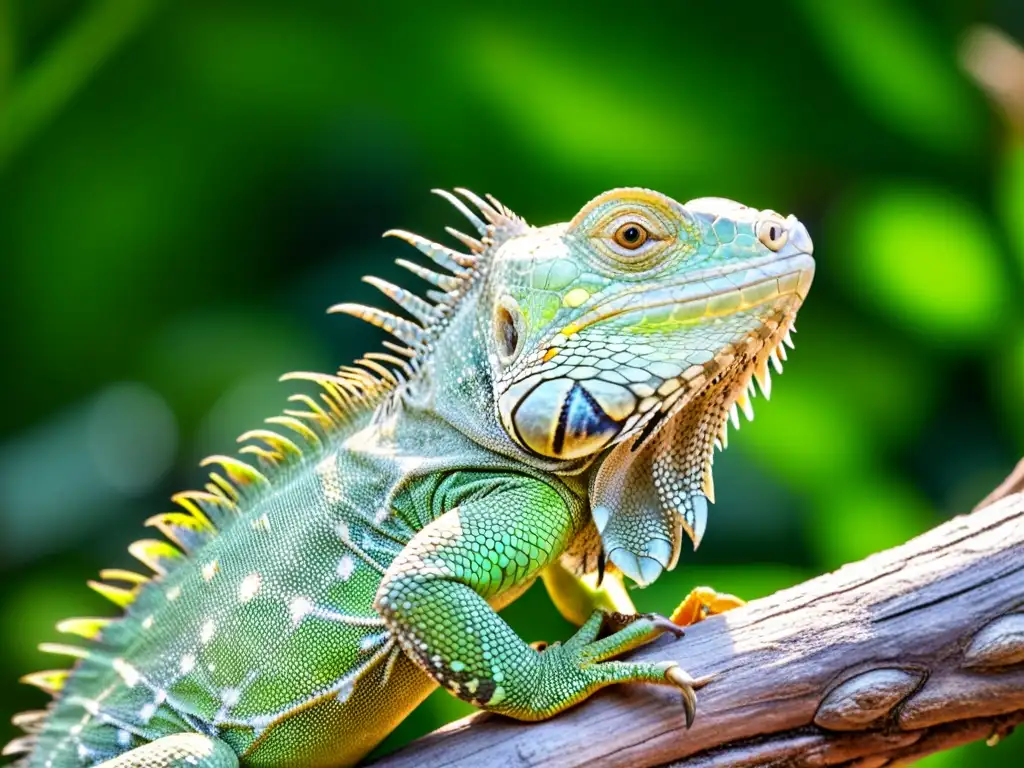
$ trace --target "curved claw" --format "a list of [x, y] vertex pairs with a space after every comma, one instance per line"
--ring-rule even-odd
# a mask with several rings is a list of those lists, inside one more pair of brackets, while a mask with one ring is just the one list
[[654, 627], [663, 631], [672, 633], [677, 638], [683, 637], [685, 633], [682, 627], [675, 623], [671, 619], [660, 614], [653, 613], [642, 615], [652, 623]]
[[696, 679], [692, 678], [687, 672], [677, 665], [666, 668], [664, 675], [667, 680], [681, 690], [683, 697], [683, 703], [687, 730], [691, 728], [696, 716], [696, 695], [695, 691], [710, 682], [710, 676]]
[[612, 632], [618, 631], [641, 619], [646, 621], [656, 630], [660, 632], [670, 632], [677, 638], [684, 636], [685, 632], [681, 626], [669, 618], [657, 613], [641, 613], [627, 614], [615, 612], [606, 614], [605, 619], [607, 627]]

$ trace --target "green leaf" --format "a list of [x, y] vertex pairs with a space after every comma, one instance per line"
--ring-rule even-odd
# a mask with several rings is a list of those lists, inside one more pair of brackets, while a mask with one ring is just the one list
[[877, 117], [911, 138], [923, 141], [936, 150], [960, 152], [977, 144], [981, 136], [980, 103], [972, 94], [956, 65], [953, 45], [944, 51], [929, 34], [926, 18], [917, 18], [904, 4], [883, 0], [861, 0], [855, 3], [823, 2], [819, 0], [801, 0], [795, 4], [802, 12], [824, 54], [830, 57], [837, 71], [865, 107], [873, 111]]
[[[648, 71], [642, 61], [623, 58], [611, 69], [602, 58], [593, 58], [582, 43], [564, 35], [553, 44], [533, 32], [504, 23], [499, 27], [475, 28], [469, 24], [460, 36], [463, 45], [449, 48], [453, 67], [462, 72], [467, 86], [538, 152], [560, 166], [596, 174], [599, 178], [678, 179], [679, 175], [716, 178], [738, 176], [750, 149], [731, 134], [728, 124], [719, 126], [715, 120], [693, 119], [693, 108], [722, 116], [720, 111], [703, 102], [699, 90], [684, 88], [676, 98], [666, 99], [661, 80], [642, 76]], [[643, 108], [625, 109], [619, 104], [624, 95]], [[464, 64], [468, 56], [475, 64], [467, 70]]]
[[895, 185], [863, 193], [835, 210], [829, 222], [831, 240], [842, 248], [829, 259], [828, 266], [845, 277], [841, 284], [855, 299], [876, 309], [894, 324], [932, 339], [939, 344], [974, 342], [999, 330], [1006, 318], [1005, 313], [1009, 297], [1009, 284], [1001, 253], [989, 225], [975, 206], [960, 197], [928, 187]]
[[[148, 20], [157, 5], [156, 0], [137, 0], [133, 2], [118, 0], [102, 0], [89, 6], [67, 32], [38, 63], [15, 83], [0, 109], [0, 167], [34, 134], [58, 112], [105, 62]], [[4, 15], [0, 12], [0, 27]]]
[[[942, 396], [945, 385], [933, 355], [898, 334], [879, 334], [876, 329], [849, 315], [827, 314], [816, 288], [812, 288], [809, 306], [802, 309], [797, 322], [801, 332], [795, 337], [797, 346], [785, 368], [785, 374], [777, 386], [771, 405], [758, 409], [758, 421], [781, 400], [784, 408], [799, 408], [801, 404], [784, 393], [791, 379], [815, 378], [821, 391], [833, 392], [842, 409], [852, 412], [870, 431], [873, 440], [890, 451], [917, 439], [921, 428], [932, 415], [936, 400]], [[841, 390], [835, 390], [832, 384], [842, 380]]]
[[1024, 275], [1024, 138], [1019, 142], [1011, 146], [1006, 153], [997, 189], [997, 201], [1002, 220], [1009, 239], [1014, 247], [1022, 275]]
[[749, 424], [741, 416], [741, 429], [737, 432], [730, 426], [730, 449], [740, 451], [790, 488], [801, 493], [829, 494], [835, 477], [867, 472], [873, 464], [874, 447], [867, 423], [857, 408], [847, 406], [832, 392], [836, 377], [793, 371], [774, 389], [771, 404], [759, 397], [752, 401], [757, 418]]
[[16, 57], [16, 46], [15, 23], [13, 8], [13, 0], [0, 0], [0, 110], [4, 102], [4, 99], [14, 72]]

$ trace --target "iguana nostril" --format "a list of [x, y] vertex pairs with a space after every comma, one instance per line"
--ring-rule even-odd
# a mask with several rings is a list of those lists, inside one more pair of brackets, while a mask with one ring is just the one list
[[789, 238], [790, 246], [797, 252], [809, 254], [813, 254], [813, 242], [806, 227], [794, 216], [790, 215], [786, 221], [790, 234]]

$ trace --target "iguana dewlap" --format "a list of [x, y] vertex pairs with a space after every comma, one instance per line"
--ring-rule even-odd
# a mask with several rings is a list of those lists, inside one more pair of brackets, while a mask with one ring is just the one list
[[[77, 658], [72, 670], [31, 674], [26, 679], [56, 695], [49, 709], [15, 717], [27, 734], [5, 748], [29, 766], [254, 766], [351, 765], [365, 755], [438, 685], [478, 707], [524, 720], [545, 719], [613, 683], [644, 682], [677, 686], [693, 708], [692, 680], [676, 665], [612, 660], [673, 626], [656, 615], [634, 616], [619, 575], [645, 586], [676, 565], [685, 534], [698, 545], [712, 500], [711, 457], [737, 407], [748, 410], [753, 378], [769, 393], [769, 360], [779, 369], [796, 313], [807, 294], [814, 271], [811, 239], [799, 220], [714, 197], [680, 203], [645, 189], [616, 189], [591, 200], [569, 223], [534, 228], [493, 199], [441, 192], [475, 227], [476, 238], [448, 229], [467, 249], [461, 253], [407, 232], [391, 231], [437, 263], [439, 271], [399, 261], [432, 285], [426, 300], [384, 281], [367, 278], [405, 311], [405, 317], [351, 303], [333, 308], [382, 326], [400, 341], [330, 375], [293, 373], [320, 386], [318, 396], [295, 395], [292, 409], [244, 436], [243, 459], [214, 455], [206, 489], [176, 495], [177, 509], [148, 521], [169, 540], [142, 540], [129, 549], [153, 574], [107, 571], [91, 586], [125, 609], [124, 617], [70, 619], [57, 628], [85, 641], [43, 648]], [[522, 593], [541, 574], [561, 612], [583, 625], [571, 640], [542, 649], [526, 644], [495, 612]], [[603, 588], [588, 576], [607, 567]]]

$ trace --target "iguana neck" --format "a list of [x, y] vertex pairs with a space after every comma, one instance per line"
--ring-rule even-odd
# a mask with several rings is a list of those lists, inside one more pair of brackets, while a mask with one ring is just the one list
[[[491, 366], [486, 357], [486, 345], [480, 340], [490, 331], [488, 323], [477, 310], [477, 296], [468, 295], [456, 310], [428, 356], [423, 359], [416, 376], [394, 393], [398, 407], [391, 406], [396, 419], [436, 420], [458, 433], [481, 449], [491, 452], [527, 469], [570, 477], [579, 475], [588, 467], [589, 461], [570, 462], [545, 458], [528, 453], [511, 440], [500, 423], [495, 403]], [[414, 430], [410, 436], [412, 440], [420, 440]], [[452, 462], [457, 465], [460, 457], [452, 456]], [[484, 286], [477, 286], [474, 291], [479, 294]]]

